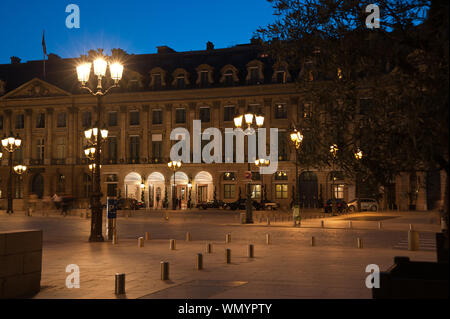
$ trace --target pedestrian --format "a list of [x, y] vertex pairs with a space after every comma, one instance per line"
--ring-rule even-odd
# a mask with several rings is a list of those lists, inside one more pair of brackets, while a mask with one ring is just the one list
[[61, 208], [62, 198], [55, 193], [52, 197], [52, 201], [54, 202], [55, 206], [56, 209], [60, 209]]

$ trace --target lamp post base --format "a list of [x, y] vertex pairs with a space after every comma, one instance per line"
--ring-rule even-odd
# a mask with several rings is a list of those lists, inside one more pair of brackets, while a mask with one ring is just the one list
[[100, 234], [98, 235], [91, 235], [89, 238], [89, 242], [104, 242], [104, 237]]

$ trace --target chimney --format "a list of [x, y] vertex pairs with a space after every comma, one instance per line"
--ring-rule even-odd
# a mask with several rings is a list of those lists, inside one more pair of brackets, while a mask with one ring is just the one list
[[208, 41], [206, 46], [206, 50], [209, 51], [215, 50], [214, 49], [214, 44], [212, 42]]
[[11, 64], [19, 64], [21, 63], [21, 59], [19, 57], [13, 56], [11, 58], [10, 56], [11, 62]]
[[157, 48], [157, 52], [158, 54], [171, 53], [176, 52], [176, 51], [167, 46], [158, 46]]

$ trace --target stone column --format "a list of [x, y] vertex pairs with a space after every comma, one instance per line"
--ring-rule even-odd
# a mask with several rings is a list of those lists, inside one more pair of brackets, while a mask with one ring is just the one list
[[[166, 103], [165, 108], [164, 117], [165, 115], [164, 122], [165, 130], [162, 137], [163, 139], [163, 162], [169, 159], [171, 146], [170, 135], [172, 128], [173, 119], [172, 115], [175, 111], [172, 104], [167, 104]], [[169, 204], [171, 204], [170, 200], [170, 196], [169, 199]], [[171, 191], [171, 186], [170, 189]]]
[[126, 161], [127, 156], [126, 149], [126, 138], [127, 140], [126, 131], [126, 127], [127, 129], [126, 123], [127, 109], [125, 106], [121, 106], [120, 109], [120, 119], [119, 119], [121, 131], [120, 132], [120, 151], [118, 155], [119, 161], [119, 163], [123, 162], [124, 164]]
[[72, 106], [73, 107], [68, 108], [68, 119], [67, 124], [68, 136], [67, 159], [67, 164], [76, 164], [76, 158], [81, 154], [78, 154], [78, 149], [77, 142], [78, 138], [77, 134], [78, 130], [77, 125], [77, 113], [78, 111], [76, 107]]
[[142, 108], [142, 114], [141, 119], [142, 123], [141, 123], [143, 131], [142, 145], [141, 150], [141, 156], [144, 160], [144, 163], [147, 163], [149, 158], [149, 152], [148, 147], [149, 143], [148, 139], [149, 135], [148, 129], [149, 125], [149, 105], [143, 105]]
[[53, 142], [52, 135], [53, 129], [52, 131], [53, 121], [53, 108], [47, 108], [47, 116], [46, 127], [47, 133], [46, 146], [45, 144], [46, 150], [45, 154], [44, 163], [46, 165], [50, 165], [53, 157]]
[[32, 109], [26, 109], [25, 112], [25, 139], [23, 144], [24, 148], [24, 164], [26, 165], [30, 165], [30, 163], [32, 156], [32, 146], [33, 142], [32, 135]]

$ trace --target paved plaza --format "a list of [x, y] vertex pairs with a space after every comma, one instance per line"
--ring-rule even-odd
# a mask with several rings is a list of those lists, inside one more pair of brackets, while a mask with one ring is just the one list
[[[37, 212], [31, 217], [17, 211], [12, 217], [0, 212], [0, 230], [42, 229], [44, 233], [41, 290], [34, 298], [117, 298], [114, 293], [114, 277], [116, 273], [126, 273], [126, 295], [119, 298], [228, 298], [371, 298], [371, 290], [365, 287], [366, 265], [377, 264], [382, 271], [392, 265], [394, 256], [409, 256], [411, 260], [436, 261], [434, 233], [440, 231], [439, 214], [431, 212], [385, 212], [363, 213], [324, 218], [303, 218], [301, 227], [294, 228], [285, 214], [274, 215], [269, 227], [265, 217], [257, 213], [253, 225], [239, 225], [238, 220], [239, 213], [212, 210], [201, 212], [140, 212], [117, 218], [118, 245], [114, 245], [110, 242], [98, 243], [89, 243], [90, 220], [77, 214], [65, 217]], [[80, 288], [66, 288], [66, 266], [74, 263], [80, 267]], [[420, 251], [407, 251], [407, 236], [410, 225], [420, 233]], [[160, 279], [160, 261], [167, 261], [170, 265], [170, 278], [167, 282]], [[203, 253], [204, 270], [195, 270], [197, 253]], [[138, 248], [138, 237], [144, 236], [144, 232], [150, 232], [151, 239], [145, 242], [144, 247]], [[255, 258], [247, 258], [247, 248], [249, 244], [254, 244]], [[231, 248], [231, 264], [225, 264], [225, 248]], [[169, 250], [169, 239], [176, 239], [176, 250]], [[212, 243], [212, 254], [205, 252], [207, 242]], [[357, 238], [362, 238], [363, 248], [357, 248]], [[231, 243], [225, 243], [226, 234], [231, 234]], [[271, 240], [270, 246], [266, 242], [266, 234], [270, 234]], [[186, 232], [191, 233], [191, 241], [186, 242]], [[307, 217], [316, 217], [322, 215], [311, 212]], [[314, 235], [316, 245], [311, 247], [311, 239]]]

